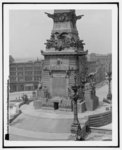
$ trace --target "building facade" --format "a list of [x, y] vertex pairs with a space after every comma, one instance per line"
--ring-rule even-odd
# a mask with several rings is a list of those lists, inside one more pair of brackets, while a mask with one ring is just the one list
[[37, 61], [20, 62], [16, 62], [16, 61], [12, 63], [10, 63], [10, 68], [9, 66], [10, 70], [9, 70], [10, 72], [10, 92], [23, 91], [29, 91], [37, 89], [39, 82], [41, 79], [43, 63], [43, 59], [42, 61], [38, 60], [35, 60]]
[[91, 53], [88, 57], [88, 73], [95, 72], [96, 72], [96, 82], [98, 83], [105, 80], [106, 78], [106, 74], [109, 70], [109, 67], [112, 71], [112, 54], [102, 55], [98, 54], [100, 55], [93, 53]]

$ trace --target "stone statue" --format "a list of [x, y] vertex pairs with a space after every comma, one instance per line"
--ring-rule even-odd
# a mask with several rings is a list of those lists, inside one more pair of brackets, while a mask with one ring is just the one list
[[41, 90], [43, 86], [42, 82], [40, 81], [38, 85], [38, 89]]
[[74, 47], [78, 49], [81, 48], [83, 51], [84, 45], [83, 40], [78, 40], [80, 39], [76, 40], [73, 36], [72, 37], [69, 33], [65, 32], [59, 34], [58, 32], [54, 33], [51, 35], [51, 37], [49, 41], [48, 39], [46, 44], [45, 42], [46, 45], [46, 48], [50, 49], [51, 48], [56, 48], [54, 49], [60, 51], [65, 49], [66, 48]]
[[50, 96], [48, 89], [45, 85], [43, 88], [44, 96], [46, 99], [47, 102]]
[[71, 102], [71, 111], [73, 111], [73, 97], [74, 93], [72, 89], [70, 88], [72, 87], [68, 87], [68, 97], [70, 98]]
[[92, 89], [91, 92], [91, 94], [95, 95], [96, 93], [95, 88], [95, 84], [94, 80], [95, 78], [96, 72], [92, 72], [94, 73], [90, 73], [87, 78], [89, 82]]

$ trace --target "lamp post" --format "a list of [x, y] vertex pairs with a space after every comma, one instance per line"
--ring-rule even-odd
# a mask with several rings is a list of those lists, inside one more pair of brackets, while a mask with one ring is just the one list
[[81, 128], [78, 118], [77, 105], [77, 101], [79, 96], [78, 95], [78, 88], [79, 90], [80, 86], [76, 85], [76, 75], [74, 78], [75, 82], [74, 86], [71, 87], [74, 93], [72, 97], [73, 101], [73, 108], [74, 114], [74, 118], [73, 122], [71, 126], [71, 132], [74, 136], [75, 134], [75, 140], [77, 140], [81, 139]]
[[8, 78], [7, 83], [7, 99], [9, 103], [9, 95], [10, 87], [9, 89], [10, 83]]
[[111, 85], [112, 76], [112, 72], [110, 70], [110, 64], [109, 67], [109, 71], [107, 73], [108, 85], [108, 91], [107, 98], [108, 100], [112, 100]]
[[8, 77], [7, 84], [7, 132], [8, 134], [5, 135], [8, 136], [8, 137], [5, 138], [9, 139], [9, 114], [10, 113], [9, 110], [9, 98], [10, 86], [9, 88], [10, 84], [10, 81]]
[[83, 93], [82, 97], [82, 101], [84, 101], [84, 91], [85, 85], [87, 81], [85, 77], [84, 79], [81, 80], [81, 83], [82, 95]]

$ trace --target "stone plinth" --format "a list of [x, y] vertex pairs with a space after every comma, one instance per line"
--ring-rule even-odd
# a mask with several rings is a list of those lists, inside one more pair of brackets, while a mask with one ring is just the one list
[[41, 88], [41, 91], [39, 88], [37, 91], [37, 98], [41, 98], [40, 97], [44, 98], [44, 93]]
[[81, 113], [85, 112], [86, 110], [86, 108], [85, 101], [82, 102], [77, 104], [78, 106], [77, 105], [78, 109], [78, 112]]
[[41, 109], [42, 105], [42, 104], [41, 100], [35, 100], [33, 103], [34, 108], [37, 109]]
[[88, 111], [92, 111], [96, 109], [98, 107], [99, 103], [98, 97], [96, 96], [92, 89], [92, 88], [88, 82], [85, 86], [85, 95], [84, 93], [85, 100], [86, 108]]

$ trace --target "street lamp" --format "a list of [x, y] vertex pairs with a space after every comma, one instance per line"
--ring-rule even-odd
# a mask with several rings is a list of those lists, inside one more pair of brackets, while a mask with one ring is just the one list
[[78, 95], [78, 88], [79, 90], [80, 86], [76, 85], [76, 75], [74, 78], [75, 82], [74, 86], [71, 87], [73, 91], [74, 92], [72, 97], [73, 101], [73, 108], [74, 114], [74, 118], [73, 122], [71, 126], [71, 133], [75, 135], [75, 140], [80, 140], [81, 138], [81, 128], [78, 118], [77, 105], [77, 101], [79, 96]]
[[85, 86], [85, 85], [87, 82], [86, 78], [82, 79], [81, 78], [81, 83], [82, 95], [82, 101], [84, 101], [84, 92], [85, 88], [84, 90]]
[[109, 71], [107, 73], [108, 86], [108, 91], [107, 98], [108, 100], [112, 100], [111, 85], [112, 76], [112, 72], [110, 70], [110, 63], [109, 66]]
[[[9, 112], [10, 114], [9, 109], [9, 99], [10, 85], [10, 79], [8, 77], [7, 84], [7, 129], [9, 132], [9, 118], [10, 120], [9, 116]], [[5, 135], [7, 136], [4, 138], [9, 139], [9, 133]]]

